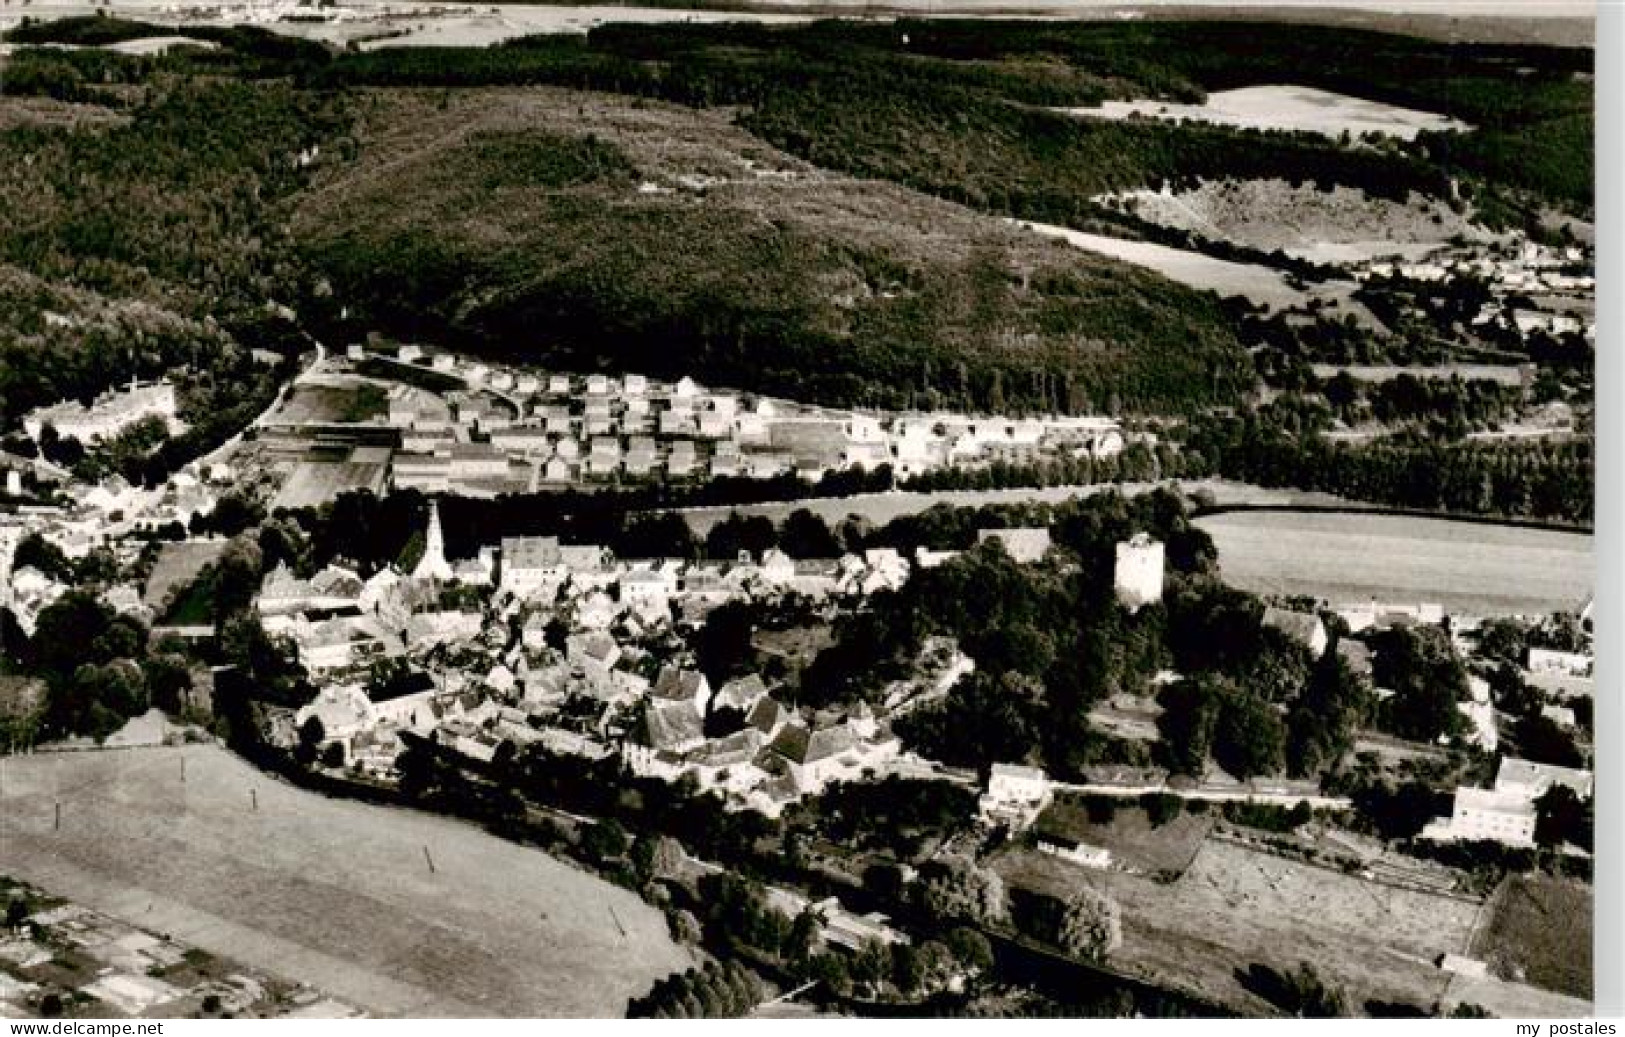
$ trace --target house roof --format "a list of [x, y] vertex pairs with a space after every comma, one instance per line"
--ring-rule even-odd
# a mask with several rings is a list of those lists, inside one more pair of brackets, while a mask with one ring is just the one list
[[1324, 636], [1324, 627], [1319, 617], [1311, 614], [1292, 611], [1271, 606], [1266, 609], [1261, 623], [1265, 627], [1275, 629], [1308, 647], [1319, 637]]
[[556, 537], [511, 537], [501, 540], [501, 549], [503, 564], [508, 570], [558, 567], [562, 559], [560, 544]]
[[696, 755], [696, 762], [712, 767], [733, 766], [743, 765], [753, 760], [762, 747], [764, 740], [761, 732], [748, 728], [723, 738], [710, 740]]
[[1592, 795], [1594, 780], [1592, 772], [1509, 757], [1504, 757], [1501, 761], [1496, 778], [1496, 788], [1521, 787], [1544, 791], [1552, 785], [1561, 784], [1570, 788], [1583, 798]]
[[419, 670], [414, 670], [399, 675], [384, 686], [369, 689], [369, 697], [372, 702], [379, 703], [391, 701], [411, 695], [434, 691], [435, 685], [432, 677], [429, 673]]
[[721, 687], [713, 701], [715, 706], [742, 710], [749, 710], [762, 698], [768, 694], [768, 689], [759, 674], [752, 673], [746, 676], [730, 680]]
[[701, 694], [705, 680], [704, 676], [699, 671], [668, 666], [661, 669], [651, 693], [657, 698], [669, 700], [690, 700]]
[[658, 750], [674, 750], [704, 737], [703, 721], [698, 712], [690, 703], [651, 703], [644, 713], [643, 722], [643, 733], [646, 744]]
[[1047, 775], [1042, 769], [1028, 766], [1002, 763], [994, 763], [991, 768], [991, 775], [1023, 780], [1040, 781], [1047, 781]]
[[774, 742], [772, 747], [792, 763], [805, 765], [835, 756], [857, 745], [858, 739], [848, 726], [842, 725], [811, 731], [799, 724], [787, 725]]
[[787, 710], [778, 702], [769, 696], [758, 700], [748, 715], [747, 722], [751, 727], [765, 734], [769, 734], [783, 723], [787, 715]]

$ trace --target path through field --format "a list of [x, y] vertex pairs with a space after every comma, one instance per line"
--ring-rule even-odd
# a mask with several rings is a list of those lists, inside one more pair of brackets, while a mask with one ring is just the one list
[[[201, 746], [37, 755], [0, 759], [0, 874], [10, 874], [138, 925], [320, 989], [378, 1015], [462, 1017], [619, 1017], [629, 997], [645, 993], [655, 979], [691, 964], [686, 952], [669, 940], [663, 917], [632, 894], [531, 849], [506, 842], [460, 822], [409, 811], [325, 798], [270, 778], [217, 746]], [[57, 802], [61, 803], [61, 830], [52, 830]]]

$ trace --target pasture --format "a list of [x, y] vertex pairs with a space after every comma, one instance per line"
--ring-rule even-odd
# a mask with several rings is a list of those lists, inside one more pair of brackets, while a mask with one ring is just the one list
[[1141, 189], [1119, 195], [1135, 214], [1154, 223], [1266, 251], [1280, 249], [1292, 256], [1328, 263], [1356, 262], [1387, 255], [1417, 259], [1457, 238], [1484, 240], [1492, 235], [1442, 202], [1414, 195], [1402, 202], [1377, 197], [1341, 184], [1326, 190], [1306, 182], [1295, 186], [1282, 179], [1209, 180], [1182, 191]]
[[1081, 882], [1106, 885], [1121, 905], [1124, 943], [1108, 962], [1115, 969], [1184, 990], [1249, 1014], [1272, 1013], [1272, 1007], [1245, 986], [1243, 977], [1254, 963], [1286, 972], [1305, 962], [1343, 989], [1356, 1012], [1368, 1001], [1403, 1002], [1428, 1008], [1444, 994], [1449, 977], [1433, 964], [1443, 952], [1465, 953], [1480, 906], [1477, 902], [1401, 889], [1209, 838], [1180, 879], [1167, 885], [1120, 872], [1090, 872], [1034, 852], [1004, 856], [995, 865], [1010, 885], [1062, 895]]
[[1402, 375], [1409, 375], [1418, 379], [1441, 379], [1460, 378], [1464, 380], [1485, 380], [1509, 387], [1522, 385], [1524, 375], [1518, 366], [1511, 365], [1457, 363], [1433, 366], [1370, 365], [1346, 365], [1316, 363], [1309, 365], [1316, 377], [1326, 379], [1344, 372], [1358, 382], [1375, 384], [1390, 381]]
[[[670, 941], [662, 915], [630, 893], [540, 853], [441, 817], [323, 797], [276, 781], [216, 746], [33, 755], [0, 759], [0, 870], [144, 928], [321, 989], [381, 1016], [500, 1017], [619, 1017], [629, 997], [645, 993], [655, 979], [692, 964], [687, 953]], [[52, 828], [56, 803], [61, 803], [61, 830]]]
[[376, 494], [382, 492], [387, 483], [388, 469], [388, 451], [381, 460], [301, 461], [293, 464], [282, 487], [272, 502], [272, 509], [296, 509], [319, 506], [346, 492], [354, 490], [368, 490]]
[[1536, 614], [1579, 608], [1592, 591], [1592, 536], [1585, 534], [1426, 518], [1332, 512], [1241, 512], [1204, 516], [1195, 522], [1214, 539], [1224, 580], [1234, 586], [1258, 594], [1309, 595], [1337, 605], [1369, 602], [1437, 602], [1452, 610], [1483, 614]]
[[1306, 305], [1312, 297], [1310, 291], [1291, 286], [1282, 272], [1261, 265], [1214, 258], [1201, 253], [1148, 242], [1133, 241], [1027, 221], [1016, 221], [1019, 225], [1042, 235], [1061, 240], [1075, 247], [1153, 270], [1169, 279], [1200, 290], [1212, 291], [1224, 298], [1241, 296], [1258, 305], [1282, 309]]
[[1492, 972], [1502, 978], [1527, 984], [1586, 1000], [1592, 996], [1593, 975], [1592, 958], [1593, 900], [1592, 888], [1585, 883], [1540, 875], [1510, 877], [1497, 890], [1490, 903], [1491, 915], [1473, 942], [1473, 956], [1489, 963]]
[[1140, 117], [1203, 122], [1239, 128], [1312, 133], [1335, 138], [1344, 133], [1356, 138], [1368, 133], [1411, 141], [1421, 132], [1472, 129], [1467, 124], [1443, 115], [1391, 105], [1324, 90], [1289, 84], [1274, 84], [1210, 92], [1204, 104], [1182, 104], [1155, 100], [1107, 101], [1098, 108], [1064, 109], [1068, 114], [1113, 119]]
[[1043, 503], [1055, 504], [1096, 493], [1115, 491], [1130, 497], [1164, 485], [1186, 493], [1209, 492], [1216, 504], [1232, 506], [1336, 506], [1346, 501], [1325, 493], [1284, 488], [1276, 489], [1214, 479], [1185, 482], [1143, 483], [1107, 483], [1071, 486], [1029, 487], [993, 490], [907, 491], [856, 494], [848, 497], [806, 499], [731, 506], [704, 506], [677, 510], [699, 536], [704, 536], [711, 528], [732, 514], [765, 516], [778, 523], [797, 509], [806, 509], [833, 525], [854, 514], [878, 526], [903, 516], [918, 514], [934, 506], [971, 507], [1000, 504]]

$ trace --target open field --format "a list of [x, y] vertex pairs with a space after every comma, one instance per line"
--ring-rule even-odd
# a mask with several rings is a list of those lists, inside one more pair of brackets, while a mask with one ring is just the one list
[[[0, 761], [0, 873], [8, 873], [133, 923], [285, 977], [307, 982], [382, 1016], [620, 1016], [629, 997], [644, 993], [655, 979], [691, 963], [668, 938], [663, 917], [631, 894], [542, 854], [444, 818], [326, 798], [277, 782], [216, 746], [190, 747], [9, 757]], [[62, 830], [52, 829], [53, 803], [62, 803]]]
[[1113, 968], [1177, 986], [1249, 1014], [1272, 1014], [1272, 1006], [1245, 988], [1238, 975], [1257, 962], [1284, 972], [1305, 961], [1345, 990], [1355, 1010], [1369, 1000], [1403, 1002], [1429, 1008], [1444, 992], [1448, 976], [1433, 965], [1440, 953], [1464, 953], [1480, 906], [1475, 902], [1393, 888], [1209, 838], [1181, 879], [1168, 885], [1121, 873], [1086, 872], [1035, 852], [1006, 855], [996, 865], [1012, 885], [1063, 894], [1081, 881], [1104, 882], [1123, 908], [1124, 945], [1109, 959]]
[[1437, 519], [1343, 513], [1234, 512], [1202, 517], [1195, 523], [1216, 542], [1223, 578], [1232, 585], [1259, 594], [1311, 595], [1339, 605], [1377, 600], [1393, 602], [1438, 602], [1450, 609], [1487, 614], [1539, 613], [1578, 608], [1593, 590], [1591, 535]]
[[387, 481], [388, 465], [383, 461], [302, 461], [296, 463], [272, 503], [272, 509], [296, 509], [319, 506], [348, 491], [366, 489], [376, 494], [382, 492]]
[[1593, 891], [1586, 883], [1543, 876], [1513, 876], [1503, 883], [1490, 902], [1491, 914], [1473, 942], [1473, 956], [1489, 963], [1493, 973], [1502, 978], [1522, 982], [1578, 998], [1591, 998], [1593, 981], [1592, 951]]
[[300, 385], [287, 401], [268, 419], [271, 423], [290, 425], [364, 422], [387, 412], [387, 405], [382, 388], [370, 383]]
[[1257, 305], [1278, 309], [1303, 306], [1316, 299], [1327, 305], [1329, 313], [1350, 312], [1368, 326], [1376, 320], [1364, 306], [1352, 299], [1354, 282], [1334, 280], [1312, 283], [1301, 289], [1290, 284], [1284, 272], [1262, 265], [1215, 258], [1199, 252], [1154, 243], [1128, 240], [1029, 221], [1011, 221], [1038, 234], [1066, 242], [1074, 247], [1152, 270], [1173, 281], [1200, 291], [1212, 291], [1222, 298], [1240, 296]]
[[1412, 140], [1422, 131], [1469, 130], [1466, 124], [1439, 114], [1409, 109], [1323, 90], [1288, 84], [1253, 86], [1210, 93], [1205, 104], [1183, 104], [1153, 100], [1107, 101], [1097, 108], [1064, 108], [1068, 114], [1109, 119], [1123, 119], [1137, 116], [1176, 120], [1186, 119], [1240, 128], [1308, 132], [1336, 138], [1345, 132], [1354, 137], [1370, 133]]
[[1311, 297], [1309, 292], [1289, 285], [1281, 272], [1263, 266], [1214, 258], [1201, 253], [1148, 242], [1132, 241], [1027, 221], [1017, 221], [1019, 225], [1042, 235], [1062, 240], [1076, 247], [1154, 270], [1168, 278], [1201, 290], [1214, 291], [1222, 297], [1244, 296], [1254, 303], [1279, 308], [1305, 305]]

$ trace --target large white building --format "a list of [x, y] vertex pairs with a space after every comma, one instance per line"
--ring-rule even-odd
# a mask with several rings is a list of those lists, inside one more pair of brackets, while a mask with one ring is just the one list
[[1118, 601], [1132, 609], [1161, 601], [1164, 584], [1165, 548], [1163, 543], [1153, 539], [1146, 533], [1138, 533], [1129, 540], [1116, 545], [1114, 585]]
[[1039, 768], [1001, 763], [992, 765], [986, 791], [979, 801], [980, 814], [987, 822], [1007, 824], [1013, 831], [1029, 827], [1052, 799], [1052, 789], [1046, 773]]
[[158, 415], [168, 421], [176, 416], [175, 387], [166, 381], [144, 386], [132, 381], [128, 389], [110, 391], [97, 398], [89, 408], [75, 401], [67, 401], [33, 411], [23, 419], [25, 432], [37, 441], [46, 426], [52, 426], [62, 438], [85, 442], [112, 437], [145, 418]]
[[1451, 817], [1434, 820], [1421, 833], [1424, 838], [1440, 841], [1494, 841], [1517, 847], [1533, 846], [1537, 817], [1536, 802], [1553, 787], [1560, 784], [1570, 788], [1583, 800], [1593, 794], [1593, 776], [1591, 772], [1512, 758], [1502, 758], [1493, 788], [1460, 787], [1456, 790]]

